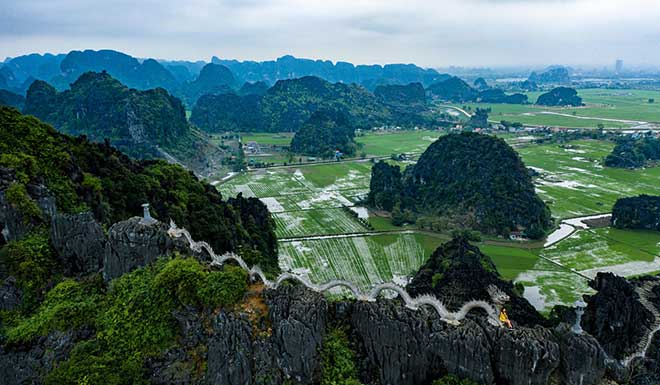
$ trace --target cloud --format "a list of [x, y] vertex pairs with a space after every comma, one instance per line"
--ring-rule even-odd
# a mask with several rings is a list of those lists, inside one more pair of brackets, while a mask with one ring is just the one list
[[30, 52], [66, 52], [72, 49], [93, 48], [112, 48], [142, 57], [208, 59], [213, 55], [230, 58], [265, 60], [289, 53], [298, 56], [352, 61], [359, 63], [413, 62], [428, 66], [455, 65], [542, 65], [550, 63], [602, 65], [622, 56], [629, 63], [658, 63], [660, 58], [658, 47], [660, 5], [654, 0], [447, 0], [441, 1], [411, 0], [405, 1], [377, 0], [191, 0], [183, 2], [176, 0], [116, 0], [108, 3], [83, 0], [4, 0], [0, 14], [0, 55], [13, 56]]

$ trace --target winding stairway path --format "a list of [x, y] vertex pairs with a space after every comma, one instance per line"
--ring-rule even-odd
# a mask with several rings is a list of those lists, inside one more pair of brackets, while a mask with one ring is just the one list
[[657, 282], [644, 282], [641, 286], [636, 288], [636, 292], [639, 294], [640, 301], [645, 308], [651, 312], [654, 318], [654, 322], [651, 326], [651, 330], [640, 340], [634, 353], [631, 354], [622, 361], [625, 366], [628, 366], [633, 359], [640, 357], [644, 357], [650, 346], [654, 335], [660, 328], [660, 312], [654, 304], [649, 299], [656, 296], [652, 290], [656, 283]]
[[249, 267], [241, 257], [233, 253], [226, 253], [218, 256], [208, 243], [203, 241], [194, 241], [187, 230], [178, 228], [174, 222], [170, 220], [170, 228], [167, 234], [173, 238], [184, 237], [194, 252], [206, 251], [212, 258], [211, 265], [220, 266], [228, 261], [233, 260], [248, 273], [251, 279], [259, 278], [266, 287], [274, 289], [287, 280], [295, 280], [312, 290], [318, 292], [324, 292], [336, 287], [343, 287], [352, 292], [356, 299], [360, 301], [375, 302], [382, 292], [386, 290], [395, 292], [404, 302], [406, 307], [413, 310], [418, 310], [424, 307], [430, 307], [438, 314], [443, 321], [455, 325], [465, 318], [470, 311], [480, 308], [486, 312], [488, 321], [495, 326], [502, 326], [499, 316], [500, 306], [510, 299], [507, 295], [492, 285], [488, 289], [493, 303], [480, 300], [474, 300], [466, 302], [455, 312], [450, 312], [441, 301], [432, 295], [422, 295], [412, 298], [404, 288], [390, 281], [373, 286], [368, 292], [364, 292], [352, 282], [341, 280], [334, 280], [320, 284], [312, 283], [307, 276], [288, 272], [282, 273], [273, 281], [269, 280], [258, 266]]

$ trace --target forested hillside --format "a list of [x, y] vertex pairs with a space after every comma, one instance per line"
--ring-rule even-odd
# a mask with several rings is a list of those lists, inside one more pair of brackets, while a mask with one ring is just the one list
[[539, 96], [536, 102], [537, 105], [550, 106], [582, 106], [582, 98], [578, 96], [576, 89], [565, 87], [557, 87], [548, 92], [543, 94]]
[[389, 123], [392, 117], [388, 108], [377, 100], [374, 95], [362, 87], [354, 84], [331, 83], [319, 78], [309, 76], [303, 78], [279, 81], [261, 97], [254, 95], [239, 96], [231, 95], [208, 96], [201, 98], [193, 110], [190, 120], [204, 130], [211, 132], [235, 128], [240, 130], [274, 132], [296, 132], [311, 116], [316, 110], [341, 110], [349, 114], [356, 128], [369, 128], [375, 125]]
[[660, 160], [660, 139], [650, 136], [635, 137], [625, 136], [616, 139], [616, 144], [611, 153], [606, 156], [604, 163], [607, 167], [626, 168], [638, 168], [643, 167], [649, 163]]
[[329, 110], [320, 110], [314, 112], [308, 120], [294, 136], [291, 142], [291, 151], [300, 154], [329, 158], [333, 156], [337, 150], [343, 155], [352, 156], [356, 154], [356, 144], [354, 140], [355, 130], [350, 118], [347, 114], [341, 111]]
[[514, 231], [521, 231], [531, 238], [541, 238], [552, 225], [549, 208], [536, 194], [530, 177], [525, 166], [516, 152], [501, 139], [485, 135], [465, 132], [443, 136], [428, 147], [415, 165], [408, 167], [404, 173], [401, 192], [397, 195], [390, 187], [399, 171], [390, 166], [378, 165], [373, 169], [369, 199], [371, 204], [383, 209], [393, 207], [393, 220], [414, 222], [416, 217], [444, 218], [446, 228], [472, 228], [486, 233], [506, 235]]
[[255, 248], [270, 258], [276, 258], [276, 243], [271, 220], [266, 207], [257, 199], [240, 197], [230, 203], [225, 202], [217, 191], [208, 184], [198, 181], [194, 175], [179, 166], [168, 164], [163, 161], [136, 161], [132, 160], [106, 143], [94, 143], [83, 137], [76, 138], [58, 133], [51, 127], [30, 116], [22, 115], [15, 109], [0, 106], [0, 124], [3, 128], [0, 132], [0, 167], [10, 169], [17, 176], [12, 185], [19, 206], [38, 222], [42, 220], [26, 192], [26, 185], [42, 183], [53, 193], [58, 211], [73, 213], [90, 209], [97, 220], [108, 226], [116, 222], [141, 213], [141, 203], [149, 202], [156, 217], [166, 221], [170, 218], [212, 244], [218, 250], [236, 250], [242, 245]]
[[433, 99], [437, 99], [443, 101], [456, 103], [471, 102], [497, 103], [518, 104], [523, 104], [527, 103], [527, 96], [519, 93], [511, 94], [506, 94], [503, 90], [496, 88], [489, 88], [485, 82], [479, 84], [478, 88], [473, 88], [467, 82], [455, 76], [430, 85], [427, 90]]
[[660, 196], [641, 195], [636, 197], [622, 198], [617, 200], [612, 210], [612, 216], [611, 221], [613, 226], [622, 229], [643, 229], [660, 231]]
[[91, 141], [102, 142], [108, 138], [111, 144], [131, 156], [138, 158], [153, 158], [162, 156], [159, 147], [185, 160], [196, 157], [203, 144], [196, 141], [192, 135], [181, 101], [171, 95], [165, 90], [160, 88], [144, 91], [130, 89], [106, 73], [86, 72], [71, 85], [71, 89], [60, 92], [44, 81], [35, 81], [28, 90], [24, 111], [52, 125], [62, 132], [72, 135], [86, 135]]

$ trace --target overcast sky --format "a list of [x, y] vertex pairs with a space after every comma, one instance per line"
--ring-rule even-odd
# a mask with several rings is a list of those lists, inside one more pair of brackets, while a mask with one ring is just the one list
[[115, 49], [138, 57], [207, 60], [213, 55], [225, 58], [268, 60], [287, 54], [303, 57], [350, 61], [356, 63], [414, 63], [429, 67], [456, 65], [465, 66], [493, 66], [566, 64], [571, 65], [610, 65], [619, 57], [628, 64], [660, 65], [660, 0], [420, 0], [393, 1], [325, 0], [1, 0], [0, 5], [0, 57], [15, 56], [32, 52], [67, 52], [74, 49]]

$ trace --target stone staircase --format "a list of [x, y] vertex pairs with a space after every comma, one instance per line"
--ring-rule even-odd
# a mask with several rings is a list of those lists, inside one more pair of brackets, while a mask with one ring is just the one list
[[649, 299], [656, 296], [655, 295], [652, 290], [656, 284], [656, 282], [644, 282], [641, 286], [637, 287], [636, 291], [639, 295], [640, 301], [644, 307], [652, 313], [654, 320], [650, 327], [650, 332], [645, 335], [638, 343], [634, 353], [625, 358], [622, 362], [626, 367], [634, 359], [640, 357], [644, 357], [651, 343], [652, 339], [656, 332], [660, 330], [660, 312], [654, 304]]

